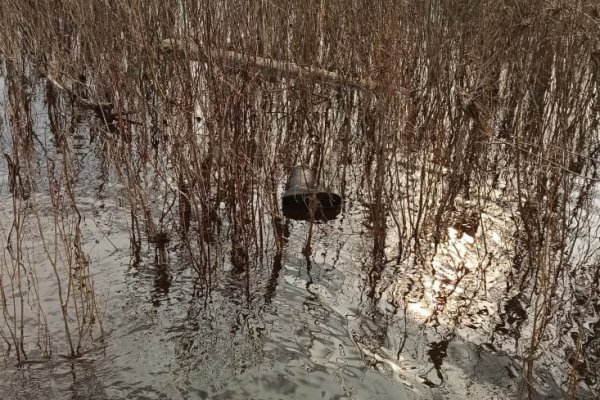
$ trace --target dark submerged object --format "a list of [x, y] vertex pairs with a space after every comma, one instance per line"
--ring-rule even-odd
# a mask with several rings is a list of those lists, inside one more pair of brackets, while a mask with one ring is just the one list
[[341, 210], [342, 200], [339, 195], [331, 192], [321, 191], [317, 190], [314, 175], [310, 169], [302, 167], [294, 167], [290, 173], [288, 179], [285, 192], [282, 198], [282, 208], [284, 216], [292, 219], [301, 220], [328, 220], [335, 219]]

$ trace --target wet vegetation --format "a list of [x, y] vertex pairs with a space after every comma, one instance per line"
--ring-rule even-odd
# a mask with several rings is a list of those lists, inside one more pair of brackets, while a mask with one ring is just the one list
[[[352, 339], [366, 366], [393, 368], [412, 355], [428, 366], [405, 387], [443, 388], [453, 340], [476, 348], [476, 354], [505, 356], [512, 386], [502, 383], [500, 392], [533, 399], [549, 393], [558, 397], [591, 398], [600, 390], [599, 208], [600, 106], [600, 5], [595, 1], [471, 1], [313, 0], [241, 1], [172, 0], [152, 1], [45, 0], [0, 2], [1, 99], [0, 266], [0, 345], [7, 368], [55, 358], [82, 359], [111, 338], [103, 328], [105, 293], [98, 293], [95, 265], [101, 260], [93, 243], [111, 242], [110, 229], [125, 231], [130, 265], [154, 264], [156, 286], [168, 294], [174, 259], [194, 278], [188, 315], [198, 315], [224, 279], [234, 279], [238, 309], [251, 309], [258, 293], [267, 306], [276, 294], [283, 265], [290, 256], [290, 228], [302, 227], [300, 250], [309, 274], [321, 252], [336, 251], [318, 242], [337, 235], [352, 241], [333, 258], [352, 260], [363, 310], [378, 326], [352, 331]], [[299, 165], [313, 169], [318, 187], [339, 193], [345, 202], [337, 222], [290, 222], [279, 209], [287, 172]], [[97, 216], [109, 202], [125, 215], [119, 228]], [[285, 69], [256, 66], [267, 59], [281, 64]], [[397, 332], [385, 327], [399, 322], [405, 327]], [[291, 68], [312, 68], [313, 72], [290, 73]], [[420, 357], [410, 353], [424, 340]], [[192, 344], [183, 341], [179, 351], [191, 351]], [[178, 46], [165, 46], [166, 39], [178, 39]]]

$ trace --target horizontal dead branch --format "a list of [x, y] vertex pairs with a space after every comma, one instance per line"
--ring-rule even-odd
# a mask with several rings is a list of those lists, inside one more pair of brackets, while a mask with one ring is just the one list
[[269, 77], [278, 77], [309, 80], [320, 80], [338, 86], [345, 86], [369, 90], [374, 89], [375, 85], [370, 79], [365, 79], [353, 80], [343, 76], [336, 72], [314, 67], [304, 67], [292, 62], [280, 61], [258, 56], [254, 57], [244, 55], [233, 51], [223, 50], [212, 50], [209, 54], [203, 49], [191, 40], [187, 39], [178, 39], [170, 38], [162, 41], [160, 46], [161, 50], [165, 52], [182, 53], [198, 61], [207, 63], [210, 59], [215, 59], [221, 62], [226, 66], [234, 68], [246, 68], [250, 66], [257, 68], [260, 73]]
[[113, 104], [110, 102], [104, 102], [94, 101], [83, 97], [77, 94], [75, 88], [78, 82], [70, 78], [64, 78], [63, 82], [59, 82], [54, 76], [47, 71], [42, 71], [42, 76], [44, 76], [53, 87], [59, 91], [68, 93], [77, 103], [83, 107], [93, 110], [97, 114], [101, 116], [104, 115], [112, 115]]
[[102, 102], [90, 100], [78, 94], [75, 88], [82, 83], [80, 82], [68, 77], [63, 77], [63, 82], [59, 82], [55, 77], [43, 69], [40, 74], [45, 77], [55, 90], [66, 93], [72, 97], [79, 106], [92, 110], [98, 118], [102, 120], [107, 127], [111, 130], [120, 122], [139, 125], [141, 124], [134, 120], [129, 119], [128, 116], [137, 113], [133, 111], [120, 111], [115, 112], [113, 103], [109, 102]]

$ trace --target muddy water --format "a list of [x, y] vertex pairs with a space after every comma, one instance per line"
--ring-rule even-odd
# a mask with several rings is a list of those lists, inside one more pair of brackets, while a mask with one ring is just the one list
[[[211, 275], [211, 285], [198, 278], [183, 246], [175, 240], [168, 245], [165, 258], [158, 256], [154, 247], [145, 241], [140, 248], [131, 243], [129, 214], [124, 187], [108, 172], [100, 150], [101, 144], [84, 125], [72, 138], [77, 163], [78, 205], [84, 221], [82, 225], [83, 248], [89, 259], [99, 319], [85, 341], [85, 349], [77, 359], [67, 357], [57, 280], [44, 252], [43, 236], [52, 241], [54, 223], [46, 185], [41, 181], [31, 195], [30, 208], [22, 212], [35, 214], [25, 246], [29, 268], [26, 276], [36, 284], [23, 285], [20, 290], [9, 290], [11, 268], [5, 252], [3, 278], [7, 305], [24, 304], [23, 320], [26, 359], [18, 363], [13, 350], [3, 343], [4, 356], [0, 373], [0, 388], [4, 399], [426, 399], [500, 399], [521, 397], [522, 378], [519, 338], [527, 334], [528, 304], [519, 294], [506, 288], [512, 254], [497, 257], [495, 268], [483, 269], [476, 262], [479, 239], [449, 232], [448, 239], [431, 263], [432, 271], [422, 271], [415, 263], [373, 265], [365, 209], [350, 195], [338, 220], [312, 226], [312, 254], [307, 258], [302, 251], [310, 231], [309, 222], [286, 221], [289, 233], [281, 253], [267, 249], [258, 267], [249, 275], [237, 273], [228, 263]], [[535, 398], [563, 398], [565, 364], [559, 352], [549, 352], [537, 368]], [[3, 223], [2, 248], [7, 247], [11, 221], [15, 213], [9, 187], [8, 166], [3, 160], [0, 164], [0, 211]], [[490, 209], [482, 220], [491, 228], [509, 224], [501, 209]], [[42, 142], [48, 141], [47, 121], [40, 114], [35, 123]], [[499, 230], [490, 236], [499, 248], [509, 241], [511, 232]], [[9, 310], [2, 322], [3, 333], [14, 320]], [[7, 129], [3, 127], [3, 152], [11, 146]], [[43, 319], [48, 335], [36, 330]], [[60, 161], [59, 152], [44, 155]], [[446, 308], [435, 309], [442, 298]], [[40, 303], [45, 313], [35, 312]], [[43, 234], [34, 232], [38, 223]], [[483, 282], [487, 290], [478, 289]]]

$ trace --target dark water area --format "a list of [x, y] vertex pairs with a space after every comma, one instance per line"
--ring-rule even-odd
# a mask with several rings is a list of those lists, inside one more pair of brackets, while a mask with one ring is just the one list
[[[126, 189], [110, 171], [103, 156], [104, 143], [85, 122], [70, 138], [76, 161], [79, 212], [83, 215], [82, 234], [83, 249], [88, 256], [99, 321], [88, 336], [84, 352], [71, 359], [63, 349], [64, 331], [56, 279], [43, 251], [44, 241], [35, 232], [37, 223], [48, 236], [53, 235], [52, 208], [48, 201], [47, 182], [40, 181], [32, 192], [29, 211], [34, 210], [38, 218], [29, 222], [32, 235], [26, 245], [27, 262], [32, 266], [24, 276], [36, 284], [23, 285], [26, 359], [16, 360], [14, 350], [3, 344], [0, 372], [2, 399], [495, 399], [518, 398], [524, 395], [522, 341], [530, 332], [531, 305], [527, 296], [509, 282], [518, 254], [504, 250], [512, 233], [502, 209], [490, 207], [481, 222], [492, 231], [486, 245], [497, 249], [494, 264], [489, 268], [477, 263], [476, 254], [483, 245], [475, 233], [460, 235], [451, 230], [427, 271], [419, 267], [416, 258], [399, 263], [392, 259], [379, 264], [373, 262], [367, 209], [353, 193], [346, 196], [342, 212], [335, 220], [311, 225], [309, 221], [284, 220], [285, 242], [280, 250], [273, 246], [260, 253], [255, 269], [239, 272], [230, 261], [226, 247], [215, 244], [211, 249], [222, 267], [200, 278], [184, 243], [173, 239], [161, 250], [147, 239], [134, 242]], [[562, 399], [565, 392], [565, 353], [560, 342], [573, 331], [556, 325], [548, 334], [556, 336], [556, 347], [546, 349], [536, 367], [534, 399]], [[0, 213], [3, 218], [1, 244], [6, 249], [14, 210], [6, 161], [0, 161]], [[9, 291], [12, 264], [5, 252], [1, 283], [5, 286], [3, 336], [17, 318], [11, 317], [19, 291]], [[51, 142], [46, 119], [41, 112], [36, 121], [39, 142]], [[9, 128], [3, 123], [2, 152], [11, 147]], [[593, 336], [599, 330], [597, 317], [582, 329]], [[45, 333], [40, 331], [40, 315], [37, 298], [44, 309]], [[37, 154], [60, 161], [60, 151]], [[581, 398], [594, 398], [592, 391], [581, 388]], [[597, 339], [590, 340], [589, 351], [597, 351]], [[307, 240], [312, 244], [309, 256], [305, 250]], [[67, 319], [74, 325], [77, 319], [72, 313]], [[44, 107], [41, 94], [36, 107]], [[576, 307], [561, 312], [577, 313]], [[393, 236], [386, 246], [393, 247]]]

